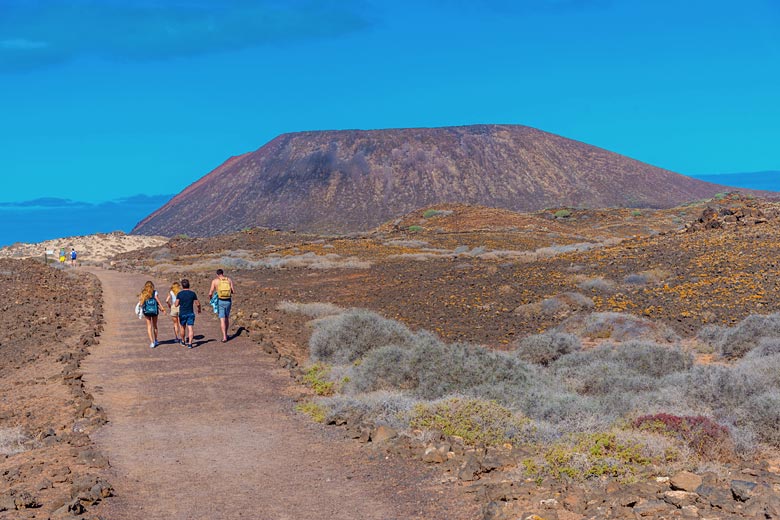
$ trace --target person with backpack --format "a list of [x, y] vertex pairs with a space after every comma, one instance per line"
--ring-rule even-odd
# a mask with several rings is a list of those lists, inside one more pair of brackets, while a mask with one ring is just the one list
[[182, 289], [177, 295], [176, 299], [172, 305], [179, 309], [179, 318], [181, 327], [186, 329], [186, 335], [188, 339], [185, 339], [185, 344], [189, 350], [193, 348], [194, 333], [193, 329], [195, 320], [195, 307], [197, 307], [197, 312], [201, 314], [201, 305], [195, 292], [190, 289], [190, 283], [188, 279], [182, 279], [180, 282]]
[[222, 336], [222, 342], [224, 343], [228, 341], [229, 318], [232, 305], [232, 297], [235, 293], [234, 286], [232, 280], [225, 276], [222, 269], [217, 269], [216, 273], [217, 277], [211, 283], [209, 294], [210, 300], [215, 293], [218, 297], [217, 310], [220, 321]]
[[158, 297], [157, 292], [152, 281], [147, 281], [139, 297], [139, 303], [142, 313], [146, 320], [147, 327], [147, 331], [150, 341], [150, 348], [156, 348], [159, 344], [157, 337], [158, 335], [157, 319], [160, 312], [166, 313]]
[[76, 265], [77, 255], [77, 251], [76, 253], [75, 248], [72, 248], [70, 253], [71, 265], [75, 267]]

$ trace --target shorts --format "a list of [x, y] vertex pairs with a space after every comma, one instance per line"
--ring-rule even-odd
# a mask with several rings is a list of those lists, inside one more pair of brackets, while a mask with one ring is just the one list
[[218, 312], [218, 318], [229, 318], [232, 305], [232, 300], [223, 300], [219, 299], [217, 304]]
[[195, 314], [193, 313], [185, 313], [179, 315], [179, 321], [182, 326], [193, 326], [195, 321]]
[[170, 312], [170, 316], [173, 317], [178, 317], [179, 315], [179, 307], [171, 307]]

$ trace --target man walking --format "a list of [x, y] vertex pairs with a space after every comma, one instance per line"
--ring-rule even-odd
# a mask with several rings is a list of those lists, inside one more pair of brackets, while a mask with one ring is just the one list
[[229, 318], [232, 305], [232, 297], [235, 293], [234, 286], [232, 280], [225, 276], [222, 269], [217, 269], [216, 273], [217, 277], [211, 282], [209, 293], [209, 300], [216, 293], [218, 300], [218, 314], [220, 321], [223, 343], [228, 341]]
[[186, 328], [183, 334], [183, 339], [184, 343], [189, 349], [193, 348], [195, 312], [194, 309], [196, 308], [199, 315], [201, 312], [201, 305], [195, 292], [190, 289], [190, 283], [188, 279], [181, 279], [182, 290], [176, 296], [173, 306], [179, 308], [179, 320], [181, 325]]

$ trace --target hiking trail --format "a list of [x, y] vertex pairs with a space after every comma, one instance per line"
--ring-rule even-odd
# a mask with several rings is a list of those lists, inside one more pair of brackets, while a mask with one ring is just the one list
[[[203, 305], [203, 313], [196, 317], [195, 333], [199, 346], [191, 350], [172, 342], [172, 325], [168, 314], [159, 316], [160, 347], [149, 349], [145, 324], [132, 311], [146, 276], [91, 268], [103, 286], [105, 329], [82, 366], [87, 388], [106, 412], [110, 422], [92, 436], [99, 449], [108, 457], [111, 465], [108, 476], [117, 494], [99, 507], [98, 513], [112, 519], [261, 519], [265, 520], [348, 519], [463, 519], [476, 517], [476, 505], [451, 484], [440, 484], [441, 474], [421, 463], [400, 459], [386, 459], [380, 452], [343, 438], [340, 430], [319, 425], [293, 411], [289, 374], [246, 337], [240, 336], [224, 344], [220, 342], [219, 322], [207, 302], [207, 287], [194, 287]], [[169, 283], [154, 279], [159, 292], [164, 295]]]

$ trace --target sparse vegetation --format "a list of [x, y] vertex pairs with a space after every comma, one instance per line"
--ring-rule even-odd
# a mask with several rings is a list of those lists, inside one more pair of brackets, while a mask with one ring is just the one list
[[452, 211], [446, 210], [427, 209], [429, 210], [424, 211], [423, 216], [426, 219], [439, 216], [446, 216], [452, 214]]
[[524, 361], [545, 366], [556, 360], [562, 356], [581, 349], [581, 342], [576, 336], [564, 333], [548, 332], [540, 334], [529, 336], [520, 340], [517, 346], [516, 352], [519, 358]]
[[750, 315], [733, 327], [726, 327], [710, 326], [702, 328], [699, 333], [699, 338], [713, 346], [717, 353], [721, 356], [728, 359], [739, 359], [758, 346], [761, 341], [767, 338], [780, 338], [780, 313], [768, 315]]
[[558, 219], [567, 218], [571, 216], [572, 214], [570, 210], [566, 209], [562, 209], [555, 211], [554, 216], [554, 217]]
[[438, 430], [447, 435], [460, 437], [468, 444], [499, 445], [521, 436], [523, 431], [527, 429], [530, 421], [520, 417], [495, 402], [478, 399], [449, 398], [444, 400], [423, 404], [416, 405], [413, 410], [409, 426], [413, 428]]
[[330, 367], [324, 364], [316, 363], [305, 368], [303, 379], [304, 383], [311, 388], [317, 395], [324, 396], [333, 395], [335, 382], [328, 380], [328, 376], [330, 373]]
[[317, 403], [312, 402], [308, 402], [300, 403], [295, 406], [295, 410], [300, 413], [310, 416], [313, 421], [320, 423], [325, 422], [327, 415], [327, 409], [323, 406]]
[[28, 439], [19, 428], [0, 428], [0, 456], [10, 456], [25, 451], [23, 444]]
[[318, 318], [340, 314], [345, 310], [329, 302], [320, 302], [302, 303], [283, 300], [277, 306], [277, 310], [284, 312], [303, 315], [314, 318]]
[[370, 311], [358, 309], [351, 309], [341, 314], [324, 318], [317, 323], [309, 342], [311, 355], [314, 360], [335, 363], [351, 363], [361, 358], [372, 349], [387, 345], [410, 345], [415, 339], [415, 335], [404, 325], [396, 321], [384, 318]]
[[411, 232], [419, 232], [423, 231], [424, 228], [422, 226], [416, 225], [412, 225], [408, 227], [407, 230]]
[[646, 415], [639, 417], [633, 421], [632, 426], [637, 429], [674, 437], [688, 445], [693, 451], [701, 457], [710, 457], [720, 460], [729, 460], [734, 458], [734, 449], [728, 429], [709, 418], [702, 416], [680, 416], [664, 413]]
[[578, 481], [607, 476], [619, 478], [625, 481], [632, 481], [654, 461], [647, 455], [645, 447], [637, 443], [621, 439], [614, 433], [592, 433], [571, 436], [561, 440], [544, 450], [542, 456], [536, 460], [530, 459], [525, 465], [526, 472], [534, 472], [529, 476], [536, 477], [546, 475], [561, 479]]

